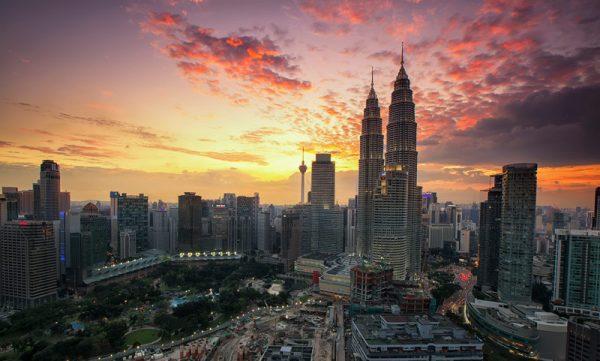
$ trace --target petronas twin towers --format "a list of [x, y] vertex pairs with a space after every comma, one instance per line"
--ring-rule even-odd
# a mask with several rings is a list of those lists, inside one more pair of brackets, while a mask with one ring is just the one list
[[384, 166], [382, 123], [378, 101], [372, 81], [364, 112], [360, 142], [359, 174], [357, 216], [357, 253], [387, 262], [394, 267], [394, 278], [399, 280], [414, 276], [420, 269], [421, 250], [419, 233], [420, 223], [420, 192], [417, 186], [417, 162], [415, 108], [409, 79], [404, 66], [403, 53], [401, 67], [395, 81], [390, 105]]

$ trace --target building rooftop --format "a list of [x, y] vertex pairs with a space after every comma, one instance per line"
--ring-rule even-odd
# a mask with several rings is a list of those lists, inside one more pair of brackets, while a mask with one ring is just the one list
[[386, 315], [364, 315], [356, 316], [353, 320], [353, 329], [358, 331], [360, 335], [369, 346], [386, 345], [407, 345], [428, 344], [433, 343], [451, 345], [470, 343], [483, 344], [481, 340], [475, 336], [468, 333], [445, 318], [439, 315], [430, 316], [416, 315]]

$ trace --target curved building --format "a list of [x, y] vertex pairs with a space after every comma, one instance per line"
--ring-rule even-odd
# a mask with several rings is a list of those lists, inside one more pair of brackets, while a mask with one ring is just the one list
[[373, 196], [379, 183], [379, 177], [382, 173], [384, 164], [383, 153], [383, 145], [382, 122], [378, 100], [374, 87], [372, 74], [371, 88], [365, 105], [360, 140], [360, 148], [357, 213], [357, 231], [356, 252], [360, 255], [366, 255], [371, 253], [372, 241], [371, 229], [372, 221], [372, 206]]

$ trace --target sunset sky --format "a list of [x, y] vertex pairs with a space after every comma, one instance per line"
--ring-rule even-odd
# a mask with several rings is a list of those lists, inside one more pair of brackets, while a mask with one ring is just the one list
[[228, 192], [244, 194], [260, 193], [262, 203], [290, 204], [299, 201], [299, 166], [303, 145], [309, 165], [316, 152], [332, 152], [337, 172], [336, 198], [341, 204], [356, 193], [360, 123], [370, 84], [372, 66], [385, 126], [393, 81], [399, 69], [401, 41], [405, 43], [405, 63], [415, 95], [419, 159], [419, 184], [427, 191], [436, 191], [442, 201], [481, 202], [489, 177], [510, 162], [538, 162], [538, 204], [562, 207], [592, 206], [593, 188], [600, 185], [600, 4], [597, 0], [585, 1], [333, 1], [170, 1], [5, 1], [0, 4], [0, 185], [31, 189], [43, 159], [53, 159], [62, 166], [61, 188], [70, 191], [72, 200], [108, 199], [109, 190], [148, 194], [152, 200], [174, 201], [183, 191], [194, 191], [210, 200]]

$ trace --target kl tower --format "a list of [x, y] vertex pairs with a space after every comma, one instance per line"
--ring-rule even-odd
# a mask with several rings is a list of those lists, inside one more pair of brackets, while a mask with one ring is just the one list
[[299, 170], [301, 174], [301, 204], [304, 204], [304, 197], [305, 191], [304, 192], [305, 185], [304, 187], [305, 181], [305, 174], [307, 170], [307, 166], [305, 165], [304, 158], [304, 146], [302, 149], [302, 162], [300, 166], [299, 165]]

